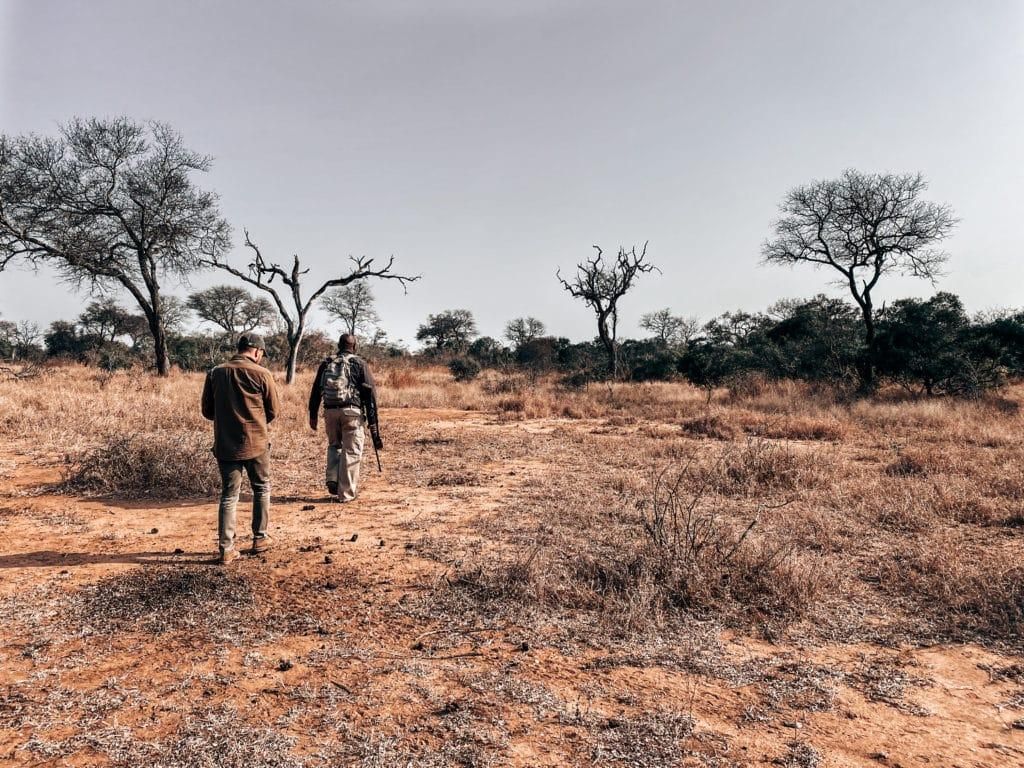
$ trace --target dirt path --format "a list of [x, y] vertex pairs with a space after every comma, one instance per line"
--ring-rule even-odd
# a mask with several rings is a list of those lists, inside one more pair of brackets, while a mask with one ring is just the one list
[[[715, 631], [715, 664], [702, 674], [677, 654], [691, 639], [652, 640], [647, 653], [632, 657], [595, 634], [588, 649], [548, 643], [538, 626], [431, 612], [429, 598], [452, 567], [420, 547], [425, 536], [442, 535], [469, 551], [481, 546], [480, 519], [513, 506], [524, 485], [558, 468], [523, 456], [474, 464], [472, 484], [432, 481], [443, 469], [424, 464], [413, 440], [386, 454], [388, 464], [419, 463], [419, 472], [368, 473], [361, 498], [350, 505], [331, 504], [316, 485], [274, 501], [274, 548], [264, 556], [242, 558], [226, 570], [215, 565], [215, 505], [209, 500], [173, 504], [80, 499], [39, 490], [59, 480], [59, 468], [10, 449], [0, 455], [0, 632], [0, 764], [75, 765], [131, 764], [159, 753], [190, 763], [221, 749], [224, 764], [268, 765], [288, 747], [296, 761], [332, 760], [341, 765], [637, 765], [1024, 766], [1024, 731], [1011, 725], [1023, 716], [1010, 705], [1024, 690], [1020, 662], [971, 645], [895, 649], [860, 644], [807, 647], [776, 645]], [[428, 441], [471, 432], [481, 441], [500, 434], [546, 435], [557, 429], [592, 430], [586, 422], [500, 422], [488, 415], [406, 410], [388, 414], [406, 433]], [[153, 595], [184, 572], [192, 580], [168, 603]]]

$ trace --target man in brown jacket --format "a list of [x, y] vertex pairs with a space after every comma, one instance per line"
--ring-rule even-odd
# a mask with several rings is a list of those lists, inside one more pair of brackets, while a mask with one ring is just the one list
[[236, 510], [243, 470], [248, 476], [253, 493], [252, 526], [254, 554], [265, 551], [271, 545], [267, 534], [270, 500], [270, 445], [267, 426], [280, 410], [278, 395], [271, 373], [259, 364], [265, 356], [265, 342], [256, 333], [245, 333], [238, 339], [237, 352], [229, 361], [214, 368], [207, 375], [202, 396], [202, 415], [214, 422], [214, 454], [218, 462], [222, 484], [219, 508], [219, 540], [220, 562], [226, 564], [239, 557], [234, 545]]

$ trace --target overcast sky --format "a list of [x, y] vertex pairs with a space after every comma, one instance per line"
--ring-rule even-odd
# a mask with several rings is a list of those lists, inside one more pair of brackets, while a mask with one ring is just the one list
[[[595, 336], [593, 317], [559, 288], [554, 270], [569, 271], [598, 244], [608, 251], [649, 241], [649, 254], [664, 274], [645, 276], [621, 304], [623, 334], [637, 335], [640, 314], [661, 307], [706, 319], [731, 309], [761, 310], [777, 299], [830, 291], [826, 273], [759, 265], [759, 251], [786, 190], [855, 167], [865, 171], [922, 171], [930, 182], [929, 199], [951, 204], [962, 223], [946, 244], [952, 259], [937, 288], [961, 294], [969, 310], [1024, 305], [1021, 210], [1024, 191], [1024, 3], [1020, 0], [830, 0], [666, 2], [419, 0], [362, 1], [0, 0], [0, 129], [6, 133], [51, 133], [70, 116], [127, 116], [168, 121], [182, 132], [188, 145], [216, 158], [213, 170], [195, 181], [220, 193], [223, 211], [236, 231], [235, 261], [242, 264], [241, 229], [247, 227], [266, 255], [286, 259], [297, 252], [320, 280], [339, 272], [349, 254], [396, 258], [397, 268], [424, 276], [405, 296], [395, 284], [375, 286], [383, 325], [393, 337], [410, 341], [427, 314], [450, 308], [470, 309], [484, 334], [498, 336], [509, 318], [533, 314], [555, 334], [581, 339]], [[52, 274], [9, 269], [0, 276], [0, 314], [7, 320], [74, 318], [86, 300], [53, 283]], [[928, 283], [894, 280], [879, 288], [884, 299], [932, 293]], [[195, 287], [224, 282], [220, 275], [199, 275]]]

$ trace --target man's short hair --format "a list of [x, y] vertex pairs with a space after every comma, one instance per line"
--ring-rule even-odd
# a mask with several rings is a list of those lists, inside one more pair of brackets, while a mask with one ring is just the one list
[[341, 351], [346, 351], [351, 352], [355, 350], [357, 341], [356, 336], [352, 334], [346, 333], [340, 336], [338, 343], [338, 349]]
[[262, 336], [256, 333], [250, 332], [240, 334], [237, 344], [237, 351], [242, 352], [250, 348], [260, 349], [266, 352], [266, 345]]

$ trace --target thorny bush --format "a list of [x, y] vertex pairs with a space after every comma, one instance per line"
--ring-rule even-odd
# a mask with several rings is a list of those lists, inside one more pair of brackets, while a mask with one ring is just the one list
[[110, 436], [103, 444], [79, 457], [68, 457], [64, 483], [68, 490], [129, 498], [140, 497], [176, 498], [207, 495], [215, 492], [219, 487], [216, 463], [211, 453], [208, 435], [195, 432], [156, 431], [143, 434], [138, 433]]

